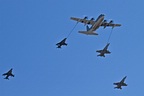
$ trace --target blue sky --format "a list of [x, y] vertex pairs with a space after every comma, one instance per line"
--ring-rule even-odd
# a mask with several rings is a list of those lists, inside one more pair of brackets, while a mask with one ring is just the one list
[[[143, 71], [144, 64], [143, 66], [144, 58], [143, 60], [144, 46], [143, 42], [144, 40], [144, 34], [143, 30], [144, 20], [143, 21], [144, 13], [143, 8], [144, 1], [142, 0], [135, 1], [117, 0], [111, 0], [107, 1], [103, 0], [70, 0], [72, 1], [64, 0], [22, 0], [24, 1], [16, 0], [0, 0], [0, 74], [3, 74], [11, 68], [14, 68], [13, 72], [15, 75], [15, 77], [8, 80], [3, 79], [4, 77], [0, 77], [0, 92], [2, 96], [49, 96], [97, 96], [95, 95], [104, 96], [132, 96], [135, 94], [141, 96], [143, 96], [143, 83], [144, 79], [143, 75], [144, 69]], [[114, 28], [113, 32], [110, 39], [110, 44], [109, 49], [112, 53], [110, 55], [106, 55], [106, 58], [98, 57], [97, 56], [96, 50], [101, 49], [106, 45], [111, 29], [112, 28], [105, 28], [107, 29], [100, 28], [97, 30], [98, 36], [88, 36], [78, 33], [79, 30], [85, 30], [84, 25], [79, 23], [67, 40], [68, 46], [63, 46], [62, 49], [57, 49], [55, 44], [67, 36], [75, 24], [76, 22], [69, 20], [71, 16], [83, 18], [85, 16], [97, 18], [101, 13], [105, 15], [105, 20], [114, 20], [114, 22], [122, 24], [122, 26], [118, 28]], [[121, 79], [125, 76], [127, 76], [126, 83], [129, 85], [121, 90], [114, 90], [113, 82], [121, 81]]]

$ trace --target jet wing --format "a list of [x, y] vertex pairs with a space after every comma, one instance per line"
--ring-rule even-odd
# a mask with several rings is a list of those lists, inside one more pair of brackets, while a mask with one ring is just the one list
[[127, 86], [127, 84], [125, 83], [123, 83], [122, 86]]
[[113, 83], [114, 85], [118, 85], [119, 83], [118, 81], [117, 83]]
[[3, 76], [8, 74], [6, 73], [2, 74]]
[[95, 51], [101, 53], [103, 50], [99, 50]]
[[105, 52], [108, 54], [112, 53], [108, 50]]
[[86, 24], [90, 24], [92, 25], [96, 22], [92, 20], [88, 20], [79, 18], [72, 17], [69, 19], [79, 22]]
[[55, 44], [58, 45], [60, 45], [60, 43]]
[[121, 24], [117, 24], [104, 22], [100, 25], [106, 27], [116, 27], [121, 26]]
[[121, 80], [121, 81], [123, 84], [125, 80], [127, 76], [126, 76]]
[[109, 43], [107, 43], [107, 44], [103, 50], [107, 50], [109, 45], [111, 44]]

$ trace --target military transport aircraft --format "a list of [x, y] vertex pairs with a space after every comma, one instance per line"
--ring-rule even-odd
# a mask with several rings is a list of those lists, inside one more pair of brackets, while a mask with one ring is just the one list
[[101, 56], [105, 57], [105, 54], [109, 54], [112, 53], [108, 50], [107, 50], [109, 45], [111, 44], [109, 43], [107, 43], [107, 44], [104, 48], [103, 50], [99, 50], [95, 51], [101, 54], [97, 55], [97, 56]]
[[65, 44], [67, 38], [64, 38], [63, 40], [56, 44], [57, 46], [57, 48], [61, 48], [62, 45], [66, 45], [67, 46], [66, 42]]
[[12, 69], [13, 71], [12, 67], [8, 72], [3, 74], [4, 77], [5, 75], [7, 76], [3, 79], [8, 79], [9, 80], [8, 76], [9, 77], [10, 76], [14, 77], [14, 75], [12, 73]]
[[89, 28], [87, 25], [87, 30], [85, 31], [79, 31], [79, 33], [82, 33], [88, 35], [99, 35], [95, 32], [94, 31], [96, 30], [101, 26], [105, 27], [104, 28], [108, 27], [108, 26], [113, 28], [117, 26], [121, 26], [121, 24], [114, 24], [112, 20], [109, 22], [106, 21], [108, 20], [104, 20], [104, 16], [106, 15], [103, 14], [99, 15], [97, 19], [94, 21], [94, 18], [92, 18], [89, 20], [87, 20], [87, 17], [82, 18], [84, 19], [72, 17], [70, 19], [74, 20], [78, 22], [84, 23], [85, 25], [88, 24], [93, 25]]
[[114, 83], [112, 84], [117, 85], [117, 86], [113, 88], [122, 89], [121, 86], [127, 86], [126, 82], [125, 84], [124, 82], [127, 76], [125, 76], [120, 82]]

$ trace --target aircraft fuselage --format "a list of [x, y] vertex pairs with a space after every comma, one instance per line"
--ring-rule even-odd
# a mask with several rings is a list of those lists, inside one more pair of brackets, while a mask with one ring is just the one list
[[94, 31], [100, 27], [104, 19], [104, 15], [102, 13], [97, 19], [93, 25], [88, 29], [90, 30], [84, 31], [80, 31], [78, 32], [84, 34], [89, 35], [98, 35], [98, 34], [94, 32]]
[[91, 31], [94, 31], [100, 27], [104, 19], [104, 15], [100, 15], [92, 26], [91, 29]]

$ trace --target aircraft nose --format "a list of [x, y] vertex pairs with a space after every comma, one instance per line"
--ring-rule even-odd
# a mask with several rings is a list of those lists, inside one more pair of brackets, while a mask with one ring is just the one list
[[106, 16], [103, 14], [101, 14], [101, 16]]

